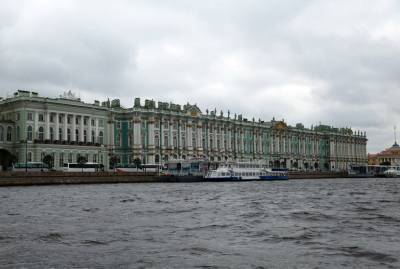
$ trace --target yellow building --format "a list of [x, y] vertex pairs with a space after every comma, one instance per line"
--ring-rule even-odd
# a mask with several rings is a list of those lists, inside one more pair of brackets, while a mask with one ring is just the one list
[[392, 147], [386, 149], [378, 153], [374, 154], [368, 154], [368, 164], [371, 165], [400, 165], [400, 146], [395, 142]]

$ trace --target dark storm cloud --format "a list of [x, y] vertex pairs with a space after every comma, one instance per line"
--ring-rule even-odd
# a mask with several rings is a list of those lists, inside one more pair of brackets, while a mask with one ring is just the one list
[[203, 110], [207, 108], [241, 113], [250, 118], [269, 120], [273, 117], [287, 120], [291, 125], [301, 121], [307, 125], [322, 123], [341, 127], [348, 126], [368, 132], [370, 152], [376, 151], [392, 144], [392, 126], [398, 124], [399, 107], [400, 33], [400, 7], [396, 1], [380, 1], [366, 5], [365, 1], [255, 1], [114, 1], [3, 1], [0, 11], [0, 88], [3, 96], [17, 89], [36, 89], [43, 95], [57, 96], [67, 89], [75, 90], [84, 100], [120, 98], [125, 106], [131, 106], [135, 96], [179, 103], [197, 103]]

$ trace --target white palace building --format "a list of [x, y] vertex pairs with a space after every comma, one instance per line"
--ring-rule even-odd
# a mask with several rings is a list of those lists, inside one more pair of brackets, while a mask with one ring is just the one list
[[203, 158], [211, 162], [220, 162], [242, 160], [262, 162], [274, 167], [304, 170], [346, 170], [350, 164], [367, 164], [366, 145], [367, 141], [365, 132], [354, 132], [348, 128], [335, 128], [324, 124], [306, 129], [301, 123], [291, 127], [283, 121], [262, 121], [248, 120], [240, 115], [211, 111], [202, 112], [196, 105], [187, 104], [182, 107], [176, 104], [146, 100], [144, 104], [136, 97], [133, 107], [127, 108], [122, 107], [118, 99], [102, 102], [96, 101], [92, 104], [85, 103], [69, 92], [58, 98], [41, 97], [35, 92], [18, 90], [12, 97], [0, 98], [0, 156], [4, 166], [8, 166], [6, 155], [12, 156], [12, 162], [41, 162], [46, 155], [52, 155], [55, 169], [60, 169], [64, 163], [72, 163], [77, 161], [78, 156], [85, 156], [88, 161], [102, 164], [108, 170], [111, 157], [121, 165], [131, 164], [135, 158], [140, 158], [143, 163], [161, 163], [175, 159]]

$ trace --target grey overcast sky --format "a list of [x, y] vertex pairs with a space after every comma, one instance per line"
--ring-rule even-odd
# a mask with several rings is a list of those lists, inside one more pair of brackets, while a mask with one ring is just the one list
[[378, 1], [354, 0], [319, 1], [307, 0], [259, 0], [235, 1], [231, 0], [173, 1], [164, 0], [124, 1], [0, 0], [0, 95], [4, 97], [19, 89], [34, 89], [44, 96], [55, 97], [70, 89], [78, 94], [84, 101], [91, 102], [95, 99], [120, 98], [122, 105], [132, 107], [134, 96], [182, 104], [195, 102], [204, 112], [206, 108], [241, 114], [246, 117], [266, 120], [283, 118], [290, 124], [301, 122], [308, 127], [319, 123], [367, 131], [368, 152], [377, 152], [393, 144], [393, 125], [400, 125], [400, 1], [382, 0]]

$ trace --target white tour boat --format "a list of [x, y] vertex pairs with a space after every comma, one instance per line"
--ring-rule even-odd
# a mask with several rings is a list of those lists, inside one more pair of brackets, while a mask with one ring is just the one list
[[236, 163], [234, 164], [224, 165], [217, 168], [218, 169], [210, 170], [204, 177], [205, 180], [210, 181], [242, 181], [265, 180], [288, 180], [288, 175], [287, 170], [279, 169], [272, 169], [261, 166], [263, 165], [252, 163]]

